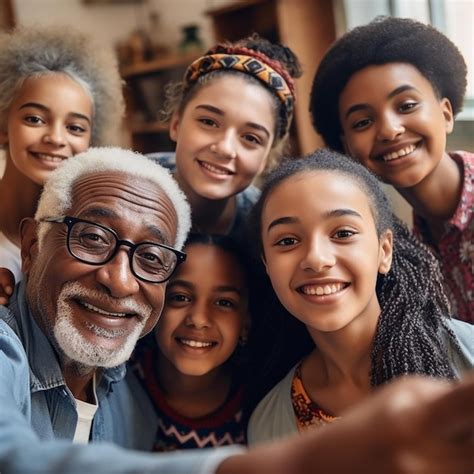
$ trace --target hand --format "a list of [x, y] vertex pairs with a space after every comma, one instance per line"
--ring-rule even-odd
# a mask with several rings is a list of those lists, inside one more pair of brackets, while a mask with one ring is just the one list
[[13, 293], [13, 289], [15, 285], [15, 280], [14, 276], [12, 272], [6, 268], [0, 268], [0, 305], [4, 305], [8, 304], [9, 298]]
[[387, 385], [364, 403], [352, 410], [343, 418], [346, 423], [345, 429], [350, 434], [350, 424], [353, 428], [352, 436], [357, 438], [352, 440], [353, 456], [357, 456], [356, 451], [365, 452], [372, 466], [364, 470], [365, 474], [378, 472], [391, 473], [437, 473], [450, 474], [473, 473], [474, 467], [474, 374], [470, 374], [464, 381], [455, 383], [413, 376], [403, 377]]
[[474, 467], [474, 373], [465, 380], [452, 384], [432, 378], [416, 376], [407, 376], [390, 383], [344, 414], [341, 419], [333, 423], [278, 442], [274, 442], [251, 449], [245, 454], [230, 457], [223, 461], [217, 470], [218, 474], [251, 473], [270, 472], [274, 474], [316, 474], [323, 473], [340, 474], [353, 473], [376, 474], [472, 474]]

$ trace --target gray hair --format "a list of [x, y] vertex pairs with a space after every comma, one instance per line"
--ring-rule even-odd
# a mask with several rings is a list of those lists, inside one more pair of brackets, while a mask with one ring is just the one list
[[38, 237], [40, 248], [45, 234], [52, 224], [40, 221], [44, 218], [63, 215], [72, 207], [72, 197], [74, 185], [80, 177], [100, 172], [114, 172], [136, 177], [149, 181], [160, 187], [170, 200], [176, 212], [178, 224], [176, 238], [174, 245], [178, 250], [182, 248], [191, 226], [191, 214], [190, 207], [183, 193], [169, 171], [141, 154], [116, 147], [93, 147], [67, 160], [50, 175], [43, 189], [35, 216], [36, 221], [40, 222]]
[[95, 44], [91, 38], [70, 28], [71, 27], [19, 27], [10, 32], [0, 32], [0, 130], [5, 131], [9, 109], [17, 91], [27, 78], [42, 76], [48, 74], [66, 74], [83, 87], [92, 99], [94, 114], [92, 128], [92, 145], [103, 145], [111, 143], [111, 138], [118, 128], [124, 112], [124, 103], [122, 91], [122, 81], [119, 73], [115, 54], [103, 46]]

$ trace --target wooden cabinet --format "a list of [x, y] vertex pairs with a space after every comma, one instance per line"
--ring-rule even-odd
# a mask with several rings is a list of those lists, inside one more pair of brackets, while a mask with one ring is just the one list
[[130, 145], [134, 150], [144, 153], [160, 151], [174, 151], [174, 144], [168, 137], [168, 125], [161, 120], [160, 115], [165, 99], [165, 86], [171, 82], [177, 82], [181, 80], [188, 65], [201, 54], [195, 52], [185, 54], [168, 54], [154, 60], [134, 64], [122, 69], [121, 73], [126, 83], [125, 88], [125, 95], [127, 107], [126, 125], [131, 139]]
[[329, 46], [336, 39], [333, 5], [331, 0], [241, 0], [227, 6], [210, 10], [206, 12], [212, 19], [216, 41], [227, 39], [233, 41], [255, 32], [272, 41], [278, 41], [292, 49], [298, 57], [303, 67], [303, 76], [296, 81], [297, 100], [293, 127], [291, 131], [291, 135], [294, 153], [307, 153], [322, 145], [322, 140], [316, 133], [311, 124], [309, 112], [309, 97], [313, 76], [322, 57]]

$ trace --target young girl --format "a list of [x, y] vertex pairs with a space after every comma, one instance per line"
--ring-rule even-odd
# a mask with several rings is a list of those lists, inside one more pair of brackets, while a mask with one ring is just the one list
[[219, 44], [189, 66], [182, 82], [169, 89], [168, 114], [171, 118], [170, 125], [170, 136], [176, 143], [175, 168], [174, 175], [187, 197], [192, 208], [194, 229], [200, 232], [240, 235], [245, 218], [258, 196], [257, 188], [249, 186], [268, 164], [270, 153], [279, 154], [287, 137], [292, 118], [295, 95], [293, 78], [300, 75], [299, 63], [293, 53], [287, 48], [254, 36], [232, 44]]
[[432, 27], [409, 19], [381, 18], [349, 32], [335, 43], [321, 63], [314, 79], [311, 102], [311, 113], [315, 127], [329, 146], [338, 151], [345, 151], [388, 183], [395, 187], [414, 209], [414, 229], [417, 236], [431, 247], [440, 259], [454, 316], [474, 324], [474, 154], [467, 152], [446, 153], [446, 137], [453, 129], [454, 117], [461, 109], [466, 87], [466, 65], [460, 52], [450, 40]]
[[94, 145], [110, 143], [110, 135], [120, 123], [123, 109], [121, 81], [113, 54], [92, 44], [88, 38], [68, 28], [21, 28], [0, 35], [0, 137], [6, 152], [6, 162], [5, 171], [0, 185], [0, 267], [9, 267], [18, 281], [21, 275], [21, 266], [19, 244], [20, 237], [19, 226], [22, 219], [33, 215], [40, 192], [48, 175], [66, 159]]
[[167, 286], [165, 307], [152, 337], [148, 339], [138, 352], [136, 368], [160, 416], [159, 426], [156, 438], [155, 450], [162, 451], [193, 448], [213, 447], [245, 442], [245, 429], [242, 421], [243, 375], [242, 345], [246, 338], [249, 322], [247, 277], [241, 254], [231, 239], [227, 236], [191, 234], [185, 246], [187, 259], [177, 270]]
[[[258, 405], [250, 421], [248, 434], [250, 444], [330, 422], [338, 417], [348, 408], [371, 393], [375, 387], [403, 374], [414, 373], [447, 378], [459, 377], [462, 371], [472, 367], [474, 360], [474, 326], [448, 318], [448, 303], [443, 292], [436, 260], [427, 249], [413, 238], [401, 224], [393, 222], [391, 208], [375, 177], [359, 164], [335, 152], [321, 150], [301, 159], [288, 161], [268, 177], [254, 211], [255, 240], [260, 242], [261, 257], [276, 295], [288, 313], [306, 328], [312, 342], [307, 355], [297, 362], [287, 375]], [[268, 356], [276, 367], [280, 362], [273, 351]]]

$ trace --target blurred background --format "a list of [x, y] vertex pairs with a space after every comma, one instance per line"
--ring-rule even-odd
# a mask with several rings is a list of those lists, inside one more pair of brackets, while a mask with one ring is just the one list
[[[450, 37], [463, 53], [469, 68], [468, 91], [464, 109], [457, 119], [454, 133], [449, 136], [449, 149], [474, 150], [474, 11], [474, 0], [0, 0], [0, 28], [8, 29], [16, 25], [70, 25], [89, 34], [103, 44], [114, 48], [119, 60], [127, 103], [127, 112], [122, 131], [116, 143], [145, 153], [149, 152], [173, 150], [173, 145], [168, 138], [167, 125], [160, 120], [159, 112], [163, 99], [163, 87], [170, 81], [179, 80], [188, 64], [218, 40], [234, 40], [254, 32], [271, 40], [277, 40], [293, 49], [302, 62], [305, 74], [296, 83], [298, 97], [291, 137], [292, 153], [306, 153], [323, 144], [311, 127], [308, 110], [309, 92], [313, 75], [322, 56], [331, 43], [348, 29], [366, 23], [378, 15], [390, 15], [414, 18], [433, 25]], [[410, 212], [396, 193], [391, 193], [398, 212], [405, 220], [410, 221]]]

